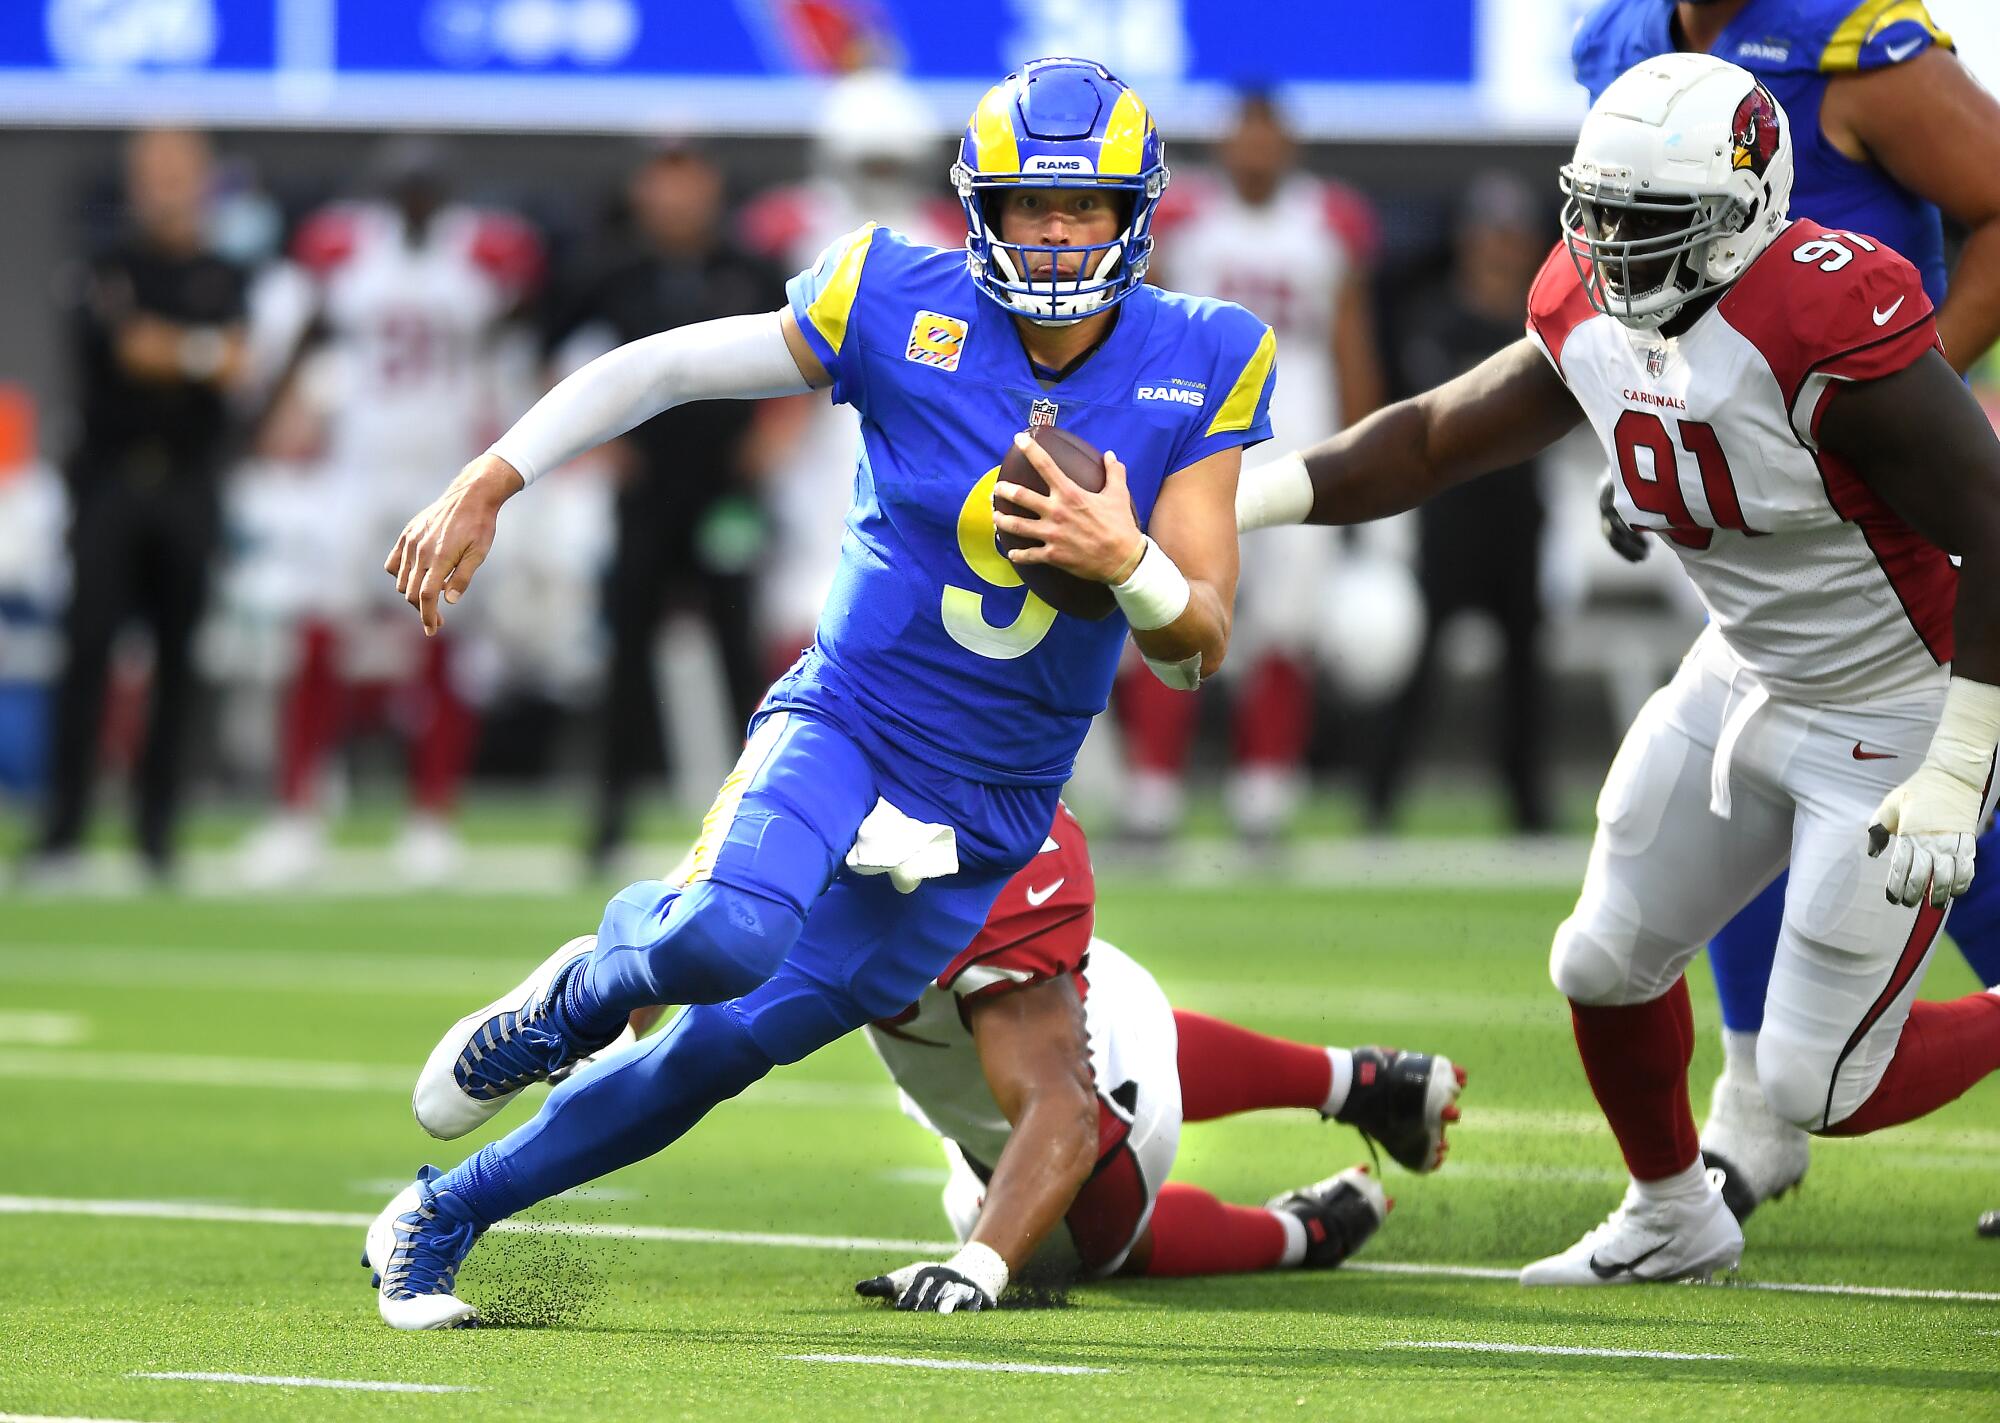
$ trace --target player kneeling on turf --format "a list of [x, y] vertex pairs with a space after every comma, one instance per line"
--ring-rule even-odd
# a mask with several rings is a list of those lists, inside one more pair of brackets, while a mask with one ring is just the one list
[[1093, 937], [1094, 883], [1084, 831], [1064, 807], [1039, 855], [1005, 887], [980, 934], [906, 1011], [869, 1026], [867, 1036], [900, 1087], [905, 1113], [941, 1137], [951, 1170], [943, 1202], [962, 1247], [950, 1260], [914, 1263], [857, 1284], [857, 1291], [909, 1310], [947, 1313], [991, 1308], [1027, 1263], [1065, 1277], [1179, 1276], [1340, 1265], [1374, 1234], [1391, 1204], [1366, 1166], [1356, 1166], [1255, 1207], [1226, 1204], [1195, 1185], [1168, 1182], [1182, 1123], [1269, 1108], [1304, 1108], [1361, 1129], [1409, 1170], [1426, 1172], [1441, 1164], [1464, 1073], [1444, 1058], [1371, 1047], [1348, 1050], [1279, 1040], [1172, 1006], [1149, 973], [1117, 948]]

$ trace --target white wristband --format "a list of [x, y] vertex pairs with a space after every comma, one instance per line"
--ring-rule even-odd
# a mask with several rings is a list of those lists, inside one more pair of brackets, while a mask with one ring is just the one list
[[1314, 503], [1313, 485], [1302, 455], [1295, 450], [1276, 461], [1244, 471], [1239, 480], [1236, 502], [1236, 517], [1239, 531], [1306, 522]]
[[1149, 631], [1166, 626], [1180, 617], [1191, 597], [1191, 590], [1185, 577], [1174, 562], [1151, 538], [1147, 536], [1138, 564], [1123, 582], [1110, 585], [1111, 591], [1133, 631]]
[[990, 1247], [982, 1243], [975, 1242], [964, 1245], [945, 1265], [980, 1287], [996, 1304], [1009, 1279], [1009, 1269], [1004, 1259]]
[[1983, 789], [1993, 761], [1996, 744], [2000, 744], [2000, 687], [1955, 676], [1949, 680], [1944, 706], [1926, 757], [1926, 763], [1975, 788]]

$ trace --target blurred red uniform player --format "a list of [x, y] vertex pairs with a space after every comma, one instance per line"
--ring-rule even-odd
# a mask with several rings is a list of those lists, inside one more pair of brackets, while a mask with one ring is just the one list
[[281, 713], [278, 782], [281, 815], [252, 839], [245, 856], [245, 875], [263, 884], [293, 881], [313, 869], [325, 844], [319, 802], [327, 758], [364, 711], [376, 709], [400, 726], [408, 742], [412, 813], [397, 860], [416, 882], [435, 882], [449, 873], [456, 854], [447, 821], [473, 749], [478, 720], [464, 689], [463, 644], [446, 637], [421, 642], [379, 621], [396, 607], [380, 590], [379, 549], [393, 543], [414, 496], [482, 448], [507, 413], [492, 348], [495, 326], [516, 312], [543, 275], [543, 248], [532, 230], [511, 216], [448, 203], [442, 152], [428, 145], [404, 140], [387, 151], [378, 172], [386, 199], [333, 205], [309, 218], [297, 233], [292, 256], [314, 287], [314, 317], [302, 340], [298, 367], [308, 399], [320, 407], [326, 430], [324, 466], [316, 495], [324, 504], [323, 576], [301, 624], [297, 672]]
[[[1294, 143], [1276, 106], [1264, 95], [1245, 98], [1220, 149], [1221, 175], [1191, 174], [1172, 188], [1155, 225], [1162, 237], [1154, 271], [1179, 289], [1239, 302], [1272, 326], [1284, 374], [1271, 408], [1276, 441], [1307, 441], [1364, 417], [1382, 401], [1383, 383], [1374, 335], [1368, 276], [1379, 237], [1373, 213], [1358, 192], [1298, 170]], [[1229, 809], [1241, 833], [1258, 840], [1283, 832], [1305, 790], [1304, 759], [1312, 727], [1312, 651], [1338, 536], [1325, 529], [1295, 528], [1242, 568], [1228, 677], [1235, 701]], [[1127, 829], [1148, 839], [1172, 832], [1182, 810], [1181, 784], [1192, 748], [1199, 704], [1142, 675], [1127, 675], [1119, 683], [1116, 706], [1127, 741], [1133, 777], [1126, 803]]]

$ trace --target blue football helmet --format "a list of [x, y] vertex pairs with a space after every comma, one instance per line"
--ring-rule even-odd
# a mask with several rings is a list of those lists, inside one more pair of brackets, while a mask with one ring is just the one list
[[[1143, 281], [1153, 244], [1149, 226], [1170, 177], [1159, 133], [1138, 94], [1096, 62], [1072, 58], [1044, 58], [1031, 61], [987, 92], [969, 121], [951, 177], [968, 222], [968, 263], [979, 289], [1009, 310], [1042, 323], [1067, 322], [1105, 311], [1131, 293]], [[1121, 235], [1109, 243], [1063, 248], [1009, 244], [998, 239], [992, 204], [997, 193], [1020, 188], [1092, 188], [1116, 194], [1129, 205]], [[1085, 254], [1077, 277], [1063, 278], [1053, 258], [1080, 250]], [[1047, 278], [1033, 278], [1031, 257], [1046, 256], [1052, 261]]]

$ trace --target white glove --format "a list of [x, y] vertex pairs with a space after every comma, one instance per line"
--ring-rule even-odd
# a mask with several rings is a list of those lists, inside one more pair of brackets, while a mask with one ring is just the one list
[[863, 821], [845, 858], [847, 867], [862, 875], [888, 874], [899, 893], [910, 894], [923, 880], [951, 875], [959, 870], [954, 827], [915, 820], [881, 798]]
[[892, 1302], [897, 1311], [951, 1313], [994, 1309], [1010, 1274], [1004, 1260], [988, 1246], [974, 1242], [963, 1247], [949, 1262], [916, 1262], [891, 1272], [856, 1284], [856, 1294]]
[[1945, 707], [1925, 761], [1914, 774], [1888, 794], [1876, 808], [1869, 831], [1869, 855], [1875, 858], [1888, 848], [1887, 900], [1912, 907], [1927, 896], [1932, 907], [1941, 907], [1968, 889], [1973, 875], [1978, 821], [2000, 731], [2000, 687], [1953, 677], [1947, 693]]

